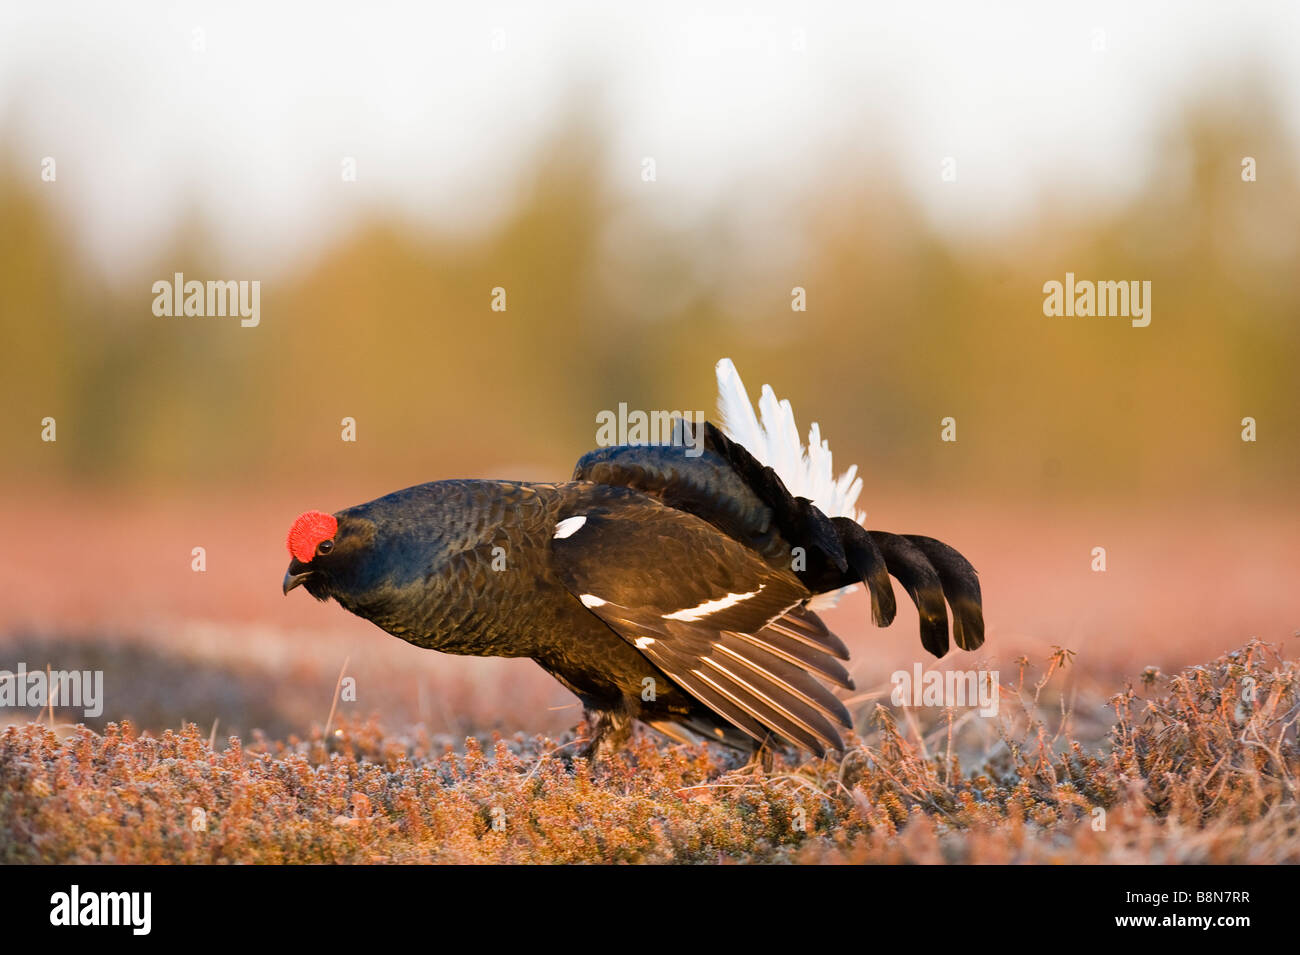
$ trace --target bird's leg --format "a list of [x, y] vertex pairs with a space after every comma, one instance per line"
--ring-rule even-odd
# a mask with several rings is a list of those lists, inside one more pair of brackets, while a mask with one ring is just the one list
[[772, 736], [768, 735], [762, 742], [755, 745], [747, 762], [738, 771], [757, 775], [760, 770], [765, 774], [770, 774], [774, 768], [775, 752], [775, 742]]
[[622, 709], [585, 709], [585, 714], [588, 724], [591, 728], [591, 739], [587, 747], [583, 750], [582, 755], [592, 761], [599, 761], [621, 748], [629, 740], [632, 729], [632, 717]]

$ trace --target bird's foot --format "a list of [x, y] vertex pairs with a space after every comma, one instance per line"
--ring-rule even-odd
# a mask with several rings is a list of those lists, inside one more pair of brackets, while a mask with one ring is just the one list
[[775, 758], [775, 744], [770, 736], [754, 747], [747, 762], [736, 771], [738, 772], [756, 776], [769, 774], [773, 771]]
[[616, 710], [586, 710], [586, 717], [591, 733], [589, 744], [578, 754], [593, 762], [599, 762], [623, 747], [630, 738], [632, 730], [632, 717], [624, 712]]

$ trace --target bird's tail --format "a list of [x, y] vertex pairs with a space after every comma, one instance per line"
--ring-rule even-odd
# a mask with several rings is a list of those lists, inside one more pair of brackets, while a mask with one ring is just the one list
[[724, 357], [716, 365], [719, 416], [724, 434], [747, 449], [761, 463], [772, 467], [792, 494], [810, 500], [828, 517], [848, 517], [861, 525], [866, 516], [855, 507], [863, 485], [856, 466], [850, 466], [839, 478], [834, 475], [832, 456], [828, 442], [822, 439], [818, 423], [811, 424], [806, 448], [801, 440], [790, 401], [777, 397], [770, 385], [763, 385], [759, 402], [760, 418], [756, 416], [747, 391], [732, 361]]
[[952, 635], [960, 649], [974, 650], [984, 641], [981, 592], [976, 570], [957, 550], [933, 538], [865, 530], [865, 514], [856, 507], [863, 483], [854, 465], [836, 477], [829, 445], [813, 422], [806, 447], [801, 440], [789, 401], [778, 399], [770, 385], [762, 386], [757, 417], [743, 383], [732, 361], [725, 358], [716, 363], [721, 425], [726, 437], [745, 448], [758, 462], [771, 468], [791, 495], [807, 499], [832, 521], [849, 569], [822, 580], [815, 588], [820, 594], [810, 606], [816, 609], [833, 605], [861, 581], [870, 593], [873, 618], [877, 626], [888, 626], [897, 610], [888, 576], [897, 578], [918, 608], [923, 646], [938, 657], [949, 649], [948, 605], [954, 613]]

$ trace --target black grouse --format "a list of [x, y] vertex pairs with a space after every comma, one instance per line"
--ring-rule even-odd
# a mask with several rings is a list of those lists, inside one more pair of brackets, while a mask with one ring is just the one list
[[785, 740], [819, 755], [843, 748], [840, 728], [852, 728], [849, 712], [829, 687], [852, 689], [845, 646], [816, 616], [814, 598], [862, 583], [867, 587], [875, 625], [888, 626], [896, 612], [890, 574], [899, 581], [918, 607], [922, 644], [937, 657], [949, 651], [948, 605], [952, 608], [952, 638], [963, 651], [977, 649], [984, 640], [980, 585], [975, 570], [955, 549], [933, 538], [865, 530], [853, 509], [861, 484], [852, 470], [835, 480], [828, 448], [814, 425], [804, 450], [789, 406], [764, 387], [760, 425], [732, 364], [718, 362], [721, 411], [730, 436], [710, 423], [679, 419], [672, 442], [604, 447], [584, 455], [567, 484], [454, 479], [418, 485], [330, 515], [313, 511], [298, 517], [288, 537], [291, 560], [282, 585], [285, 594], [299, 585], [417, 646], [458, 654], [532, 658], [576, 695], [586, 708], [593, 735], [585, 752], [597, 758], [624, 743], [636, 718], [680, 741], [703, 737], [741, 748]]

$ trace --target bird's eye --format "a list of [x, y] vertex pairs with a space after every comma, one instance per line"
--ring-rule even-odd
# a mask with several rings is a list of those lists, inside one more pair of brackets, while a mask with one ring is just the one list
[[334, 546], [333, 540], [326, 540], [319, 543], [317, 547], [317, 555], [324, 555], [330, 553]]

